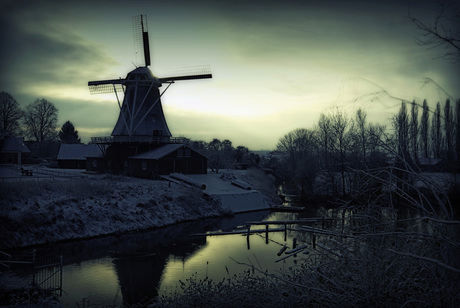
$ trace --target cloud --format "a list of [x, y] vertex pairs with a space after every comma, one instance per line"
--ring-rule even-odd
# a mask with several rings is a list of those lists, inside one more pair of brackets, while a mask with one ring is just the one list
[[64, 25], [57, 23], [55, 19], [48, 19], [44, 16], [38, 15], [31, 19], [23, 20], [15, 15], [0, 20], [2, 46], [0, 57], [2, 72], [0, 76], [0, 83], [3, 89], [10, 92], [27, 94], [33, 96], [75, 97], [77, 92], [86, 86], [86, 81], [92, 77], [100, 75], [118, 63], [99, 46], [86, 40]]

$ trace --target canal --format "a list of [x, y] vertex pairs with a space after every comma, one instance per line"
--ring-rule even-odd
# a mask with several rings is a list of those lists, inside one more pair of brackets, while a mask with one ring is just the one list
[[[284, 244], [292, 249], [294, 238], [299, 246], [308, 239], [297, 238], [295, 232], [269, 232], [267, 240], [265, 232], [253, 234], [248, 238], [245, 234], [236, 234], [212, 236], [191, 236], [191, 235], [218, 231], [247, 230], [247, 221], [270, 221], [291, 220], [308, 217], [318, 217], [324, 209], [316, 208], [302, 214], [294, 213], [262, 211], [240, 214], [231, 217], [207, 219], [199, 221], [183, 223], [164, 228], [127, 234], [53, 244], [35, 248], [37, 257], [43, 257], [63, 255], [64, 264], [62, 273], [63, 291], [61, 302], [68, 307], [91, 305], [119, 305], [124, 304], [133, 305], [147, 302], [153, 298], [175, 292], [180, 292], [180, 281], [186, 282], [188, 278], [201, 279], [207, 278], [219, 281], [226, 277], [250, 269], [252, 265], [260, 269], [272, 272], [282, 272], [301, 264], [308, 255], [301, 254], [276, 263], [280, 258], [277, 254]], [[26, 269], [19, 274], [29, 278], [33, 275]], [[29, 249], [14, 252], [25, 255], [33, 252]], [[265, 226], [253, 226], [252, 229], [265, 229]], [[270, 225], [270, 228], [279, 228], [283, 226]]]

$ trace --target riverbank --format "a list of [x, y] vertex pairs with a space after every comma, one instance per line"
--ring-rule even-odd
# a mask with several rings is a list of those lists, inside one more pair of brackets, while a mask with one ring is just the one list
[[[164, 181], [157, 181], [110, 175], [87, 175], [69, 180], [60, 179], [33, 181], [32, 179], [25, 181], [5, 181], [1, 183], [0, 194], [0, 249], [8, 249], [50, 243], [59, 241], [92, 237], [166, 226], [185, 221], [229, 214], [229, 210], [223, 207], [219, 200], [208, 195], [201, 188]], [[222, 178], [241, 178], [249, 182], [253, 187], [268, 191], [269, 180], [258, 178], [264, 175], [249, 171], [236, 174], [233, 172], [223, 173]], [[267, 203], [275, 197], [266, 197]]]

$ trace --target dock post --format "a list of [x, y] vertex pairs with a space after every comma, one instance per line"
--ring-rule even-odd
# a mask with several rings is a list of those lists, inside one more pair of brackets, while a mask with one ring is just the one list
[[267, 223], [266, 228], [266, 244], [268, 244], [269, 240], [268, 236], [269, 234], [269, 227]]
[[287, 225], [285, 222], [284, 227], [284, 240], [286, 243], [287, 239]]
[[297, 246], [297, 238], [293, 238], [293, 248], [291, 249], [295, 249]]
[[313, 234], [313, 239], [312, 237], [313, 245], [313, 249], [316, 249], [316, 234]]
[[247, 234], [247, 249], [250, 250], [250, 227], [252, 226], [248, 225]]

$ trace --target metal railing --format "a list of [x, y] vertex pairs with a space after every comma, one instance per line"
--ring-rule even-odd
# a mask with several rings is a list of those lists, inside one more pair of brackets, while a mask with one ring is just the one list
[[33, 266], [32, 285], [44, 289], [58, 292], [59, 296], [62, 296], [63, 287], [63, 256], [55, 256], [38, 259], [36, 256], [36, 252], [34, 249], [33, 252], [32, 259], [15, 260], [10, 254], [0, 251], [0, 265], [10, 268], [11, 264], [29, 264]]
[[62, 296], [63, 274], [63, 256], [42, 258], [43, 259], [37, 259], [34, 252], [34, 257], [33, 262], [34, 266], [33, 279], [32, 283], [39, 288], [58, 292], [59, 296]]
[[187, 144], [190, 142], [190, 138], [180, 137], [153, 136], [105, 136], [103, 137], [91, 137], [91, 142], [95, 144], [100, 144], [123, 143], [151, 143], [156, 144], [164, 143], [183, 144]]

